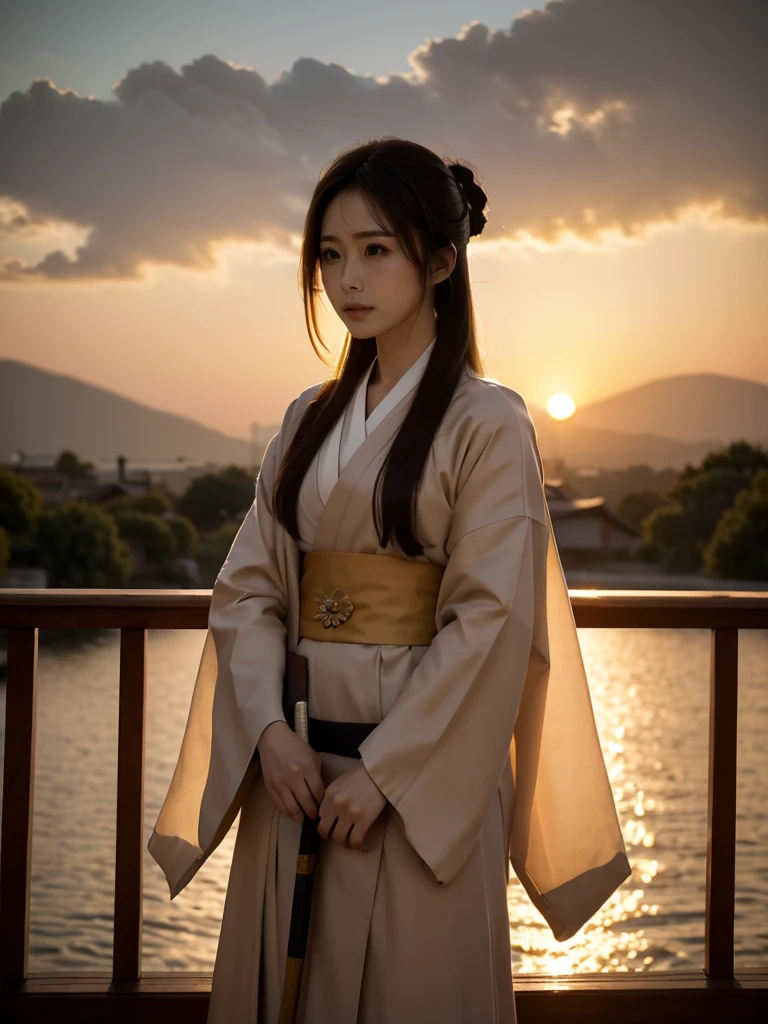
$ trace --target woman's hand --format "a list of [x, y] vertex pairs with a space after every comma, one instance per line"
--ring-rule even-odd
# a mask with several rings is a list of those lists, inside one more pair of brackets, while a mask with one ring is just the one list
[[305, 813], [311, 818], [317, 818], [318, 808], [324, 797], [325, 789], [321, 776], [319, 755], [282, 721], [275, 721], [264, 729], [257, 745], [266, 788], [279, 811], [301, 824]]
[[387, 804], [386, 798], [373, 781], [361, 761], [330, 783], [320, 806], [320, 819], [317, 833], [325, 839], [330, 839], [356, 850], [367, 852], [372, 848], [364, 843], [365, 834]]

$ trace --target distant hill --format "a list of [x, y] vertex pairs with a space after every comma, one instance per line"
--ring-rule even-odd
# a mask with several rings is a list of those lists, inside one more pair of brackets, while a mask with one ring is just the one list
[[[69, 376], [53, 373], [26, 363], [0, 359], [0, 462], [6, 462], [18, 447], [31, 456], [56, 456], [63, 448], [71, 448], [82, 458], [104, 462], [125, 454], [130, 463], [141, 465], [174, 462], [180, 455], [190, 462], [250, 465], [251, 449], [249, 441], [225, 435], [187, 418], [158, 410]], [[616, 469], [643, 463], [655, 469], [681, 468], [687, 463], [700, 461], [709, 451], [735, 436], [746, 436], [740, 426], [749, 422], [762, 424], [756, 438], [768, 435], [768, 407], [761, 421], [756, 419], [759, 394], [768, 395], [768, 387], [736, 379], [705, 375], [656, 381], [579, 410], [569, 421], [555, 422], [545, 411], [529, 405], [543, 457], [561, 456], [573, 467]], [[670, 389], [667, 384], [702, 381], [722, 382], [710, 422], [701, 411], [703, 433], [689, 440], [663, 435], [662, 422], [687, 434], [685, 403], [695, 393], [684, 384]], [[259, 431], [259, 456], [279, 425], [264, 425]], [[648, 412], [636, 412], [644, 401]], [[604, 418], [605, 427], [590, 421]], [[672, 415], [683, 402], [681, 415]]]
[[[206, 427], [191, 419], [161, 411], [70, 376], [54, 373], [16, 360], [0, 359], [0, 462], [7, 462], [19, 447], [30, 456], [54, 456], [67, 447], [84, 459], [98, 461], [114, 460], [119, 454], [140, 465], [174, 462], [180, 455], [190, 462], [249, 465], [251, 461], [251, 445], [247, 440], [233, 437]], [[279, 427], [266, 424], [259, 432], [259, 459], [267, 443]]]
[[688, 463], [697, 463], [709, 452], [720, 445], [716, 442], [702, 441], [687, 443], [650, 433], [632, 433], [581, 426], [574, 417], [566, 421], [555, 421], [546, 411], [534, 406], [528, 406], [536, 429], [538, 442], [543, 458], [561, 457], [572, 467], [609, 470], [625, 468], [634, 465], [645, 464], [656, 470], [670, 468], [681, 469]]
[[707, 440], [720, 444], [743, 438], [753, 443], [768, 443], [768, 386], [749, 380], [712, 374], [696, 374], [660, 378], [584, 406], [577, 410], [571, 420], [572, 425], [641, 434], [650, 432], [680, 441], [691, 442]]

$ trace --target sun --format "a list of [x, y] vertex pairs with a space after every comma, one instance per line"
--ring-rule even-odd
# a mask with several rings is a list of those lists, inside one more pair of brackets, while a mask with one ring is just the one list
[[571, 416], [574, 412], [576, 407], [574, 401], [566, 394], [559, 393], [552, 396], [547, 403], [547, 410], [554, 419], [563, 420]]

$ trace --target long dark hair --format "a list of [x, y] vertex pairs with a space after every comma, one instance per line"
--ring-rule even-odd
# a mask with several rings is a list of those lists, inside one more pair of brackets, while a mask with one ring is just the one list
[[[426, 293], [430, 265], [437, 250], [453, 242], [458, 253], [452, 275], [434, 286], [437, 339], [410, 408], [389, 449], [373, 488], [373, 520], [382, 547], [386, 548], [393, 533], [403, 552], [412, 557], [424, 553], [413, 526], [418, 488], [432, 441], [466, 366], [479, 375], [484, 371], [477, 344], [467, 258], [467, 242], [484, 229], [487, 198], [469, 166], [448, 163], [431, 150], [411, 141], [387, 136], [343, 150], [320, 176], [306, 215], [299, 272], [307, 329], [315, 352], [324, 360], [315, 340], [328, 352], [318, 326], [316, 298], [319, 291], [321, 225], [326, 208], [335, 196], [347, 188], [359, 189], [374, 216], [383, 214], [392, 232], [419, 273], [423, 299]], [[376, 338], [356, 339], [348, 332], [335, 371], [326, 379], [308, 405], [283, 459], [275, 483], [273, 502], [276, 517], [297, 541], [299, 537], [296, 508], [300, 486], [314, 457], [376, 355]]]

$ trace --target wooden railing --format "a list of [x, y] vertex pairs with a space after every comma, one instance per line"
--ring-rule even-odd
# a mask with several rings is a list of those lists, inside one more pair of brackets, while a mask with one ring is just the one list
[[[19, 1020], [61, 1019], [64, 1006], [79, 1019], [95, 1019], [93, 999], [104, 1001], [110, 1018], [131, 1019], [140, 998], [143, 1019], [167, 1020], [168, 1012], [184, 1013], [186, 1020], [204, 1021], [211, 978], [197, 974], [143, 975], [141, 969], [144, 752], [148, 629], [205, 629], [211, 591], [49, 590], [0, 590], [0, 627], [9, 629], [0, 882], [0, 995]], [[30, 877], [35, 750], [38, 629], [116, 628], [121, 630], [120, 659], [113, 966], [111, 976], [28, 976]], [[738, 638], [739, 629], [768, 629], [768, 594], [745, 592], [570, 591], [576, 623], [581, 627], [705, 628], [711, 630], [708, 809], [704, 971], [552, 976], [515, 976], [519, 1021], [643, 1020], [652, 1012], [659, 1021], [748, 1021], [768, 1011], [768, 977], [758, 972], [734, 973], [734, 941]]]

